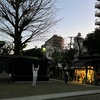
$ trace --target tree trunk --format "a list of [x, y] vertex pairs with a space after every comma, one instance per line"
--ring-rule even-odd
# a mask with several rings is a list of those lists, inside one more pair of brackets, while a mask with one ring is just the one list
[[16, 11], [15, 24], [16, 22], [15, 29], [15, 36], [14, 40], [15, 38], [14, 43], [15, 41], [14, 54], [16, 55], [20, 55], [21, 43], [21, 35], [18, 30], [18, 21], [19, 23], [18, 14], [19, 5], [16, 1]]
[[21, 55], [21, 51], [22, 45], [20, 38], [19, 39], [15, 39], [15, 44], [14, 51], [14, 55]]

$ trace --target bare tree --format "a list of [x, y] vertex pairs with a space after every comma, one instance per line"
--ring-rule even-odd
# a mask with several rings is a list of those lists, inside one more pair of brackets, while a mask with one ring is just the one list
[[56, 11], [55, 6], [55, 0], [0, 0], [0, 31], [4, 34], [8, 35], [9, 36], [13, 39], [14, 47], [14, 53], [15, 55], [19, 55], [27, 43], [32, 41], [34, 37], [35, 37], [42, 34], [47, 32], [57, 21], [55, 19], [55, 15]]

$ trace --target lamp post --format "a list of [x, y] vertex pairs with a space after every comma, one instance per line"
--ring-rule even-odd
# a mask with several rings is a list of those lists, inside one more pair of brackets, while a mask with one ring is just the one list
[[43, 61], [45, 59], [45, 55], [46, 49], [45, 47], [42, 48], [43, 56]]

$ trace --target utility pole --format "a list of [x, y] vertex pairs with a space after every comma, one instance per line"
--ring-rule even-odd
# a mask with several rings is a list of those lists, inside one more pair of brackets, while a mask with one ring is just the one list
[[70, 50], [72, 45], [73, 45], [72, 40], [72, 39], [75, 37], [69, 36], [71, 37], [67, 37], [70, 38], [70, 42], [69, 44]]

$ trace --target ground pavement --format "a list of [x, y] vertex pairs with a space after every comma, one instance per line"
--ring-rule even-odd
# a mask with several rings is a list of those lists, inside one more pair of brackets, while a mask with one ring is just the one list
[[[22, 97], [13, 98], [5, 99], [1, 99], [4, 100], [56, 100], [56, 98], [62, 98], [73, 97], [74, 95], [74, 97], [86, 95], [95, 94], [100, 94], [100, 86], [98, 87], [99, 89], [91, 90], [77, 91], [69, 92], [59, 93], [55, 93], [51, 94], [53, 93], [49, 94], [45, 94], [32, 96]], [[72, 82], [71, 83], [72, 84], [76, 84], [78, 83]], [[59, 82], [58, 80], [54, 80], [54, 81], [58, 81]], [[89, 86], [91, 85], [87, 85], [85, 86]], [[58, 100], [62, 100], [64, 99], [60, 99]], [[69, 85], [70, 83], [70, 82], [68, 83]], [[94, 85], [93, 87], [95, 87]], [[97, 86], [96, 85], [96, 87], [97, 87]], [[66, 99], [65, 98], [65, 100], [66, 100]]]

